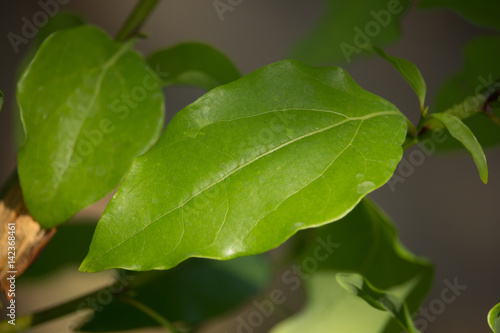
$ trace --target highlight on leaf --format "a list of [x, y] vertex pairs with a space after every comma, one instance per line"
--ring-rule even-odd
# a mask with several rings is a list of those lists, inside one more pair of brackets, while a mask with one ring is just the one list
[[278, 246], [299, 230], [318, 226], [338, 220], [354, 208], [360, 199], [389, 180], [402, 155], [401, 145], [406, 135], [406, 118], [389, 102], [360, 88], [345, 71], [337, 67], [315, 68], [293, 61], [283, 61], [262, 68], [238, 80], [212, 90], [177, 114], [169, 125], [156, 145], [148, 152], [135, 160], [129, 173], [99, 221], [88, 255], [80, 269], [84, 271], [96, 271], [117, 267], [135, 270], [168, 269], [191, 257], [225, 259], [264, 252]]
[[500, 331], [500, 303], [499, 303], [490, 310], [488, 314], [488, 324], [491, 329], [492, 329], [493, 333], [499, 333]]

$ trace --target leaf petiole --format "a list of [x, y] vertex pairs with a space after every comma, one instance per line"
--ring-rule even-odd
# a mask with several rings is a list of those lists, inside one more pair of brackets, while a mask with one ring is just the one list
[[119, 32], [116, 37], [116, 41], [122, 42], [127, 40], [137, 35], [140, 29], [154, 8], [160, 0], [140, 0], [127, 19], [123, 26]]

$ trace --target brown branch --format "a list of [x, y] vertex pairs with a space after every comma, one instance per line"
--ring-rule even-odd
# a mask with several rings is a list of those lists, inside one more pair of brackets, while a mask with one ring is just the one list
[[[17, 175], [14, 175], [8, 185], [6, 185], [5, 192], [0, 201], [0, 287], [3, 292], [2, 298], [10, 299], [5, 291], [9, 289], [10, 282], [6, 279], [13, 274], [17, 279], [34, 261], [56, 232], [56, 227], [49, 230], [42, 229], [29, 213], [24, 203]], [[15, 226], [15, 251], [14, 266], [10, 266], [9, 261], [9, 253], [8, 248], [13, 245], [9, 245], [9, 231], [9, 227]]]

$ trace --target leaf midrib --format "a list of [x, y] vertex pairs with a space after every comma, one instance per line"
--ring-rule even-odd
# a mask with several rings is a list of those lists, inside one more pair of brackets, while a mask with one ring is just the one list
[[98, 260], [141, 232], [159, 220], [178, 209], [181, 208], [191, 200], [210, 188], [220, 183], [235, 173], [247, 166], [255, 162], [261, 158], [293, 143], [313, 135], [315, 135], [331, 129], [351, 121], [361, 120], [361, 121], [379, 116], [388, 115], [392, 115], [401, 116], [401, 113], [397, 111], [383, 111], [359, 117], [349, 117], [339, 122], [301, 136], [286, 142], [258, 156], [234, 169], [215, 182], [202, 189], [188, 198], [176, 207], [154, 219], [143, 228], [138, 230], [125, 239], [102, 254], [93, 260]]
[[67, 162], [64, 166], [64, 170], [60, 174], [60, 175], [55, 182], [54, 191], [53, 189], [51, 198], [55, 197], [63, 178], [66, 173], [68, 169], [75, 151], [76, 144], [85, 124], [85, 121], [88, 117], [96, 101], [101, 89], [102, 83], [105, 77], [110, 69], [126, 52], [130, 48], [129, 44], [123, 44], [109, 59], [102, 67], [102, 70], [98, 78], [94, 91], [92, 98], [89, 103], [85, 111], [85, 115], [81, 124], [76, 132], [76, 134], [71, 145], [72, 147], [70, 151], [69, 156], [67, 156]]

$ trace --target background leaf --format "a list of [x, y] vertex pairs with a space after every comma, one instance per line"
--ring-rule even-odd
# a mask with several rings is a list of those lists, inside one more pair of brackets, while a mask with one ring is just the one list
[[82, 261], [86, 254], [95, 228], [95, 224], [87, 223], [76, 224], [71, 223], [60, 227], [59, 229], [40, 255], [21, 277], [24, 278], [38, 277], [47, 274], [53, 273], [62, 268], [71, 265], [77, 265]]
[[[53, 33], [60, 30], [68, 29], [80, 26], [85, 23], [83, 19], [76, 14], [65, 12], [61, 12], [50, 18], [44, 26], [40, 27], [27, 53], [22, 60], [18, 70], [18, 79], [32, 60], [43, 41]], [[14, 138], [14, 143], [17, 149], [21, 146], [25, 139], [24, 130], [21, 119], [21, 115], [17, 101], [15, 101], [14, 107], [14, 124], [13, 128]]]
[[[163, 272], [147, 272], [131, 273], [134, 277], [129, 288], [133, 289], [133, 298], [141, 302], [159, 313], [172, 322], [181, 321], [191, 326], [196, 326], [216, 316], [233, 309], [260, 291], [270, 282], [271, 270], [268, 259], [263, 256], [252, 256], [221, 262], [202, 259], [192, 259], [171, 270]], [[85, 332], [103, 332], [127, 330], [144, 327], [153, 327], [160, 326], [157, 322], [135, 308], [115, 298], [112, 302], [96, 313], [94, 319], [81, 328]]]
[[488, 323], [493, 332], [494, 333], [499, 333], [500, 331], [500, 303], [499, 303], [490, 310], [488, 314]]
[[298, 230], [318, 226], [340, 219], [356, 205], [362, 197], [385, 183], [391, 176], [402, 155], [401, 145], [406, 135], [405, 117], [391, 103], [362, 89], [341, 68], [315, 68], [292, 61], [284, 61], [264, 67], [236, 81], [214, 89], [176, 115], [154, 148], [134, 162], [131, 170], [99, 221], [88, 255], [80, 269], [84, 271], [95, 271], [117, 267], [135, 270], [168, 269], [191, 256], [224, 259], [264, 252], [281, 244]]
[[[304, 272], [306, 261], [316, 260], [317, 269], [309, 272], [304, 283], [308, 301], [303, 311], [273, 327], [272, 333], [284, 333], [307, 332], [313, 333], [334, 332], [401, 333], [401, 327], [388, 313], [375, 309], [360, 298], [348, 292], [337, 282], [336, 275], [340, 272], [357, 273], [369, 280], [372, 285], [381, 290], [387, 291], [406, 303], [411, 314], [417, 311], [423, 299], [430, 289], [432, 282], [433, 268], [428, 262], [408, 252], [397, 240], [397, 233], [392, 223], [375, 205], [365, 198], [355, 209], [340, 221], [314, 230], [309, 238], [317, 241], [310, 244], [298, 261]], [[319, 258], [318, 249], [321, 244], [320, 240], [339, 245], [327, 259]]]
[[380, 56], [389, 62], [405, 79], [410, 85], [413, 89], [417, 95], [419, 99], [421, 110], [423, 110], [425, 101], [426, 93], [426, 86], [425, 81], [416, 65], [409, 61], [405, 59], [388, 55], [384, 50], [377, 46], [373, 46], [373, 50]]
[[488, 182], [488, 170], [486, 158], [483, 149], [470, 129], [458, 118], [452, 115], [444, 113], [438, 113], [436, 114], [432, 114], [431, 117], [439, 120], [443, 124], [453, 137], [459, 141], [470, 152], [479, 171], [480, 177], [485, 184]]
[[325, 7], [323, 16], [312, 32], [296, 45], [290, 57], [311, 64], [351, 62], [352, 59], [361, 54], [363, 48], [370, 44], [383, 45], [396, 41], [400, 36], [399, 21], [403, 14], [410, 6], [412, 2], [392, 0], [361, 0], [357, 1], [343, 0], [325, 0]]
[[117, 186], [134, 157], [142, 153], [155, 142], [162, 128], [163, 120], [163, 97], [157, 77], [139, 56], [130, 50], [130, 46], [116, 43], [96, 27], [85, 26], [57, 32], [45, 41], [18, 84], [18, 98], [27, 138], [18, 153], [18, 169], [25, 202], [32, 215], [45, 229], [64, 222], [81, 209], [103, 197]]
[[[465, 59], [464, 67], [460, 72], [445, 83], [438, 93], [431, 111], [435, 113], [442, 112], [465, 100], [466, 98], [470, 98], [481, 92], [490, 88], [500, 89], [500, 83], [494, 83], [500, 80], [500, 63], [498, 60], [500, 57], [500, 36], [486, 36], [475, 39], [466, 46], [464, 51]], [[464, 119], [464, 123], [470, 128], [483, 147], [489, 146], [500, 143], [500, 131], [498, 126], [484, 115], [478, 115]], [[462, 147], [454, 140], [446, 140], [443, 144], [439, 144], [438, 147], [448, 149], [456, 149]], [[465, 104], [474, 106], [473, 100]]]
[[461, 0], [421, 0], [419, 3], [420, 8], [437, 8], [444, 7], [452, 9], [456, 11], [466, 19], [476, 24], [481, 26], [494, 28], [500, 30], [500, 22], [497, 17], [500, 17], [500, 7], [497, 0], [483, 0], [479, 1]]
[[2, 92], [0, 90], [0, 109], [1, 111], [4, 101], [4, 96]]
[[340, 273], [336, 275], [338, 283], [348, 291], [364, 300], [374, 308], [386, 311], [406, 330], [411, 333], [417, 333], [418, 331], [414, 325], [412, 318], [405, 303], [401, 301], [395, 296], [380, 290], [374, 287], [361, 275], [354, 273]]
[[148, 62], [152, 68], [168, 73], [163, 80], [165, 85], [186, 85], [200, 87], [209, 90], [237, 79], [241, 76], [238, 70], [227, 56], [218, 50], [206, 44], [194, 42], [183, 43], [167, 49], [161, 50], [156, 52], [148, 58]]

